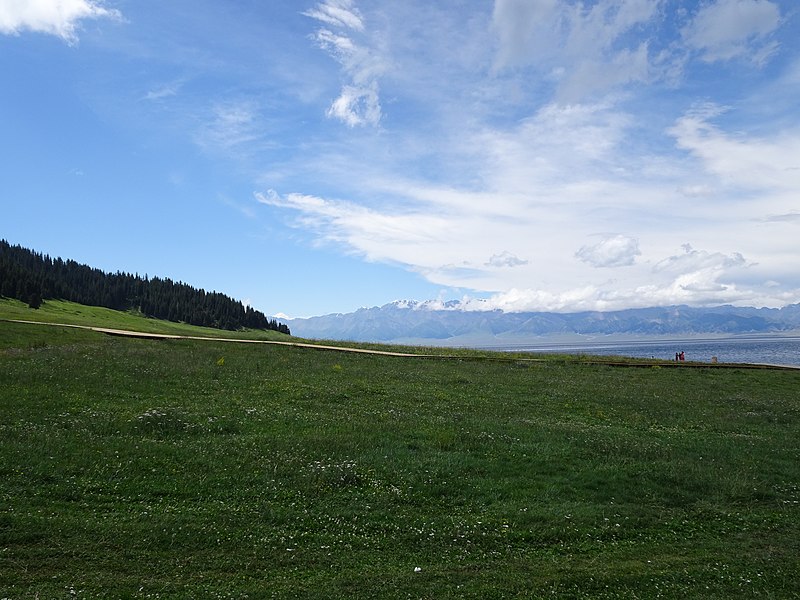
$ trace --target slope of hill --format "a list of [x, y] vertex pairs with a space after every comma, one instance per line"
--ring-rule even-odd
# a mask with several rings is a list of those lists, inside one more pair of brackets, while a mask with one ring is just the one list
[[275, 319], [269, 319], [261, 312], [219, 292], [210, 292], [168, 279], [142, 277], [120, 272], [110, 274], [70, 260], [55, 259], [0, 239], [0, 297], [17, 299], [27, 303], [32, 308], [38, 308], [44, 299], [66, 300], [86, 305], [103, 307], [115, 310], [133, 310], [154, 318], [200, 326], [231, 330], [243, 328], [271, 330], [289, 334], [289, 328]]

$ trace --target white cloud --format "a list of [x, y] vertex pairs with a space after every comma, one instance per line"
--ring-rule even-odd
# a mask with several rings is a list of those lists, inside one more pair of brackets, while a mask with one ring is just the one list
[[176, 96], [180, 90], [184, 82], [180, 81], [181, 82], [174, 82], [160, 86], [147, 92], [144, 96], [144, 100], [157, 101]]
[[341, 62], [346, 62], [352, 54], [356, 52], [357, 48], [352, 39], [344, 35], [338, 35], [327, 29], [319, 29], [314, 38], [320, 47], [327, 51]]
[[520, 289], [514, 288], [494, 295], [487, 299], [466, 299], [461, 306], [466, 310], [482, 311], [491, 310], [500, 310], [507, 312], [545, 311], [550, 312], [576, 312], [584, 310], [598, 310], [598, 302], [599, 290], [593, 286], [584, 286], [557, 293], [539, 289]]
[[521, 259], [508, 251], [504, 251], [500, 253], [493, 255], [484, 266], [487, 266], [501, 268], [516, 267], [529, 264], [529, 260]]
[[468, 310], [502, 310], [508, 312], [541, 311], [572, 312], [586, 310], [617, 310], [627, 308], [686, 304], [711, 306], [726, 303], [757, 305], [781, 305], [797, 295], [798, 290], [783, 292], [776, 290], [764, 292], [753, 286], [744, 286], [736, 282], [737, 272], [755, 266], [737, 253], [727, 255], [696, 250], [684, 244], [683, 253], [665, 258], [655, 266], [649, 282], [638, 285], [630, 282], [626, 285], [616, 281], [597, 284], [590, 284], [558, 291], [524, 288], [513, 288], [485, 299], [465, 301]]
[[718, 271], [747, 265], [747, 262], [740, 253], [734, 253], [729, 256], [719, 253], [710, 253], [706, 251], [695, 250], [689, 243], [682, 246], [685, 253], [671, 256], [657, 263], [653, 268], [654, 272], [670, 272], [682, 274], [693, 274], [703, 271]]
[[580, 260], [595, 267], [616, 267], [633, 265], [637, 256], [641, 255], [638, 240], [622, 235], [616, 235], [606, 238], [594, 245], [581, 247], [575, 255]]
[[763, 219], [765, 222], [778, 223], [784, 222], [791, 223], [795, 223], [800, 224], [800, 212], [791, 212], [785, 214], [775, 215], [771, 215]]
[[[557, 101], [568, 103], [583, 101], [614, 89], [663, 82], [678, 85], [693, 59], [709, 62], [743, 59], [759, 66], [767, 62], [780, 48], [775, 35], [783, 22], [778, 4], [770, 0], [713, 0], [702, 4], [695, 14], [669, 6], [667, 0], [597, 0], [593, 2], [572, 2], [565, 0], [495, 0], [492, 18], [492, 30], [496, 37], [494, 68], [498, 73], [534, 71], [539, 88], [554, 84]], [[680, 30], [678, 39], [668, 27], [671, 19], [678, 21]]]
[[556, 48], [560, 47], [562, 34], [560, 30], [565, 16], [558, 0], [542, 0], [538, 2], [528, 2], [524, 0], [496, 0], [494, 4], [493, 25], [499, 39], [499, 46], [496, 58], [496, 66], [500, 68], [525, 66], [547, 54], [554, 53]]
[[769, 35], [777, 29], [781, 21], [780, 10], [776, 4], [768, 0], [719, 0], [702, 6], [691, 22], [682, 31], [683, 38], [688, 47], [700, 53], [701, 59], [707, 62], [723, 61], [744, 57], [757, 64], [764, 63], [777, 48], [777, 44], [769, 39]]
[[[270, 182], [293, 193], [256, 194], [259, 201], [294, 215], [292, 222], [322, 244], [333, 244], [367, 260], [401, 266], [442, 287], [469, 289], [490, 299], [472, 302], [474, 309], [533, 310], [598, 310], [666, 304], [748, 303], [775, 307], [800, 298], [790, 270], [797, 250], [786, 230], [795, 230], [800, 173], [800, 132], [793, 112], [779, 121], [751, 126], [739, 96], [691, 106], [686, 94], [659, 95], [665, 86], [681, 86], [681, 78], [668, 76], [670, 68], [687, 74], [709, 50], [687, 52], [684, 23], [700, 26], [708, 11], [723, 4], [709, 2], [695, 15], [666, 16], [666, 3], [659, 0], [598, 0], [591, 2], [496, 0], [490, 24], [479, 12], [464, 25], [476, 42], [437, 45], [435, 32], [455, 30], [447, 15], [426, 7], [418, 23], [415, 6], [405, 9], [406, 19], [391, 20], [393, 7], [357, 15], [361, 28], [315, 16], [323, 25], [313, 39], [341, 65], [346, 80], [327, 114], [349, 126], [382, 124], [379, 131], [357, 132], [337, 128], [342, 138], [313, 157], [305, 172], [318, 174], [313, 194], [302, 192], [304, 183]], [[762, 46], [770, 35], [757, 33], [732, 37]], [[375, 23], [390, 23], [401, 32], [372, 30]], [[704, 250], [674, 252], [684, 241]], [[388, 69], [397, 54], [402, 73]], [[415, 36], [426, 43], [409, 51]], [[654, 86], [641, 96], [638, 92], [645, 83]], [[700, 98], [716, 98], [716, 87]], [[393, 99], [382, 106], [380, 94]]]
[[293, 193], [281, 195], [273, 189], [265, 193], [255, 193], [256, 200], [263, 204], [299, 210], [303, 226], [317, 228], [323, 235], [326, 241], [344, 244], [370, 260], [398, 261], [416, 254], [414, 249], [444, 238], [448, 229], [448, 222], [441, 217], [415, 212], [389, 214], [370, 209], [351, 202], [331, 200], [309, 195]]
[[705, 184], [688, 184], [677, 187], [677, 192], [684, 196], [691, 198], [700, 198], [712, 196], [715, 191], [713, 187]]
[[[370, 47], [369, 38], [364, 35], [365, 28], [362, 16], [351, 0], [326, 0], [303, 14], [326, 25], [317, 30], [313, 37], [319, 47], [325, 51], [339, 63], [349, 82], [343, 85], [340, 94], [332, 103], [326, 113], [329, 117], [337, 119], [352, 127], [362, 125], [378, 126], [381, 118], [381, 108], [378, 80], [385, 70], [384, 60], [377, 49]], [[355, 40], [355, 35], [359, 35], [360, 41]]]
[[[736, 207], [719, 205], [730, 185], [721, 181], [717, 160], [709, 148], [701, 156], [689, 132], [700, 131], [700, 141], [711, 131], [725, 141], [731, 136], [705, 121], [723, 113], [716, 106], [705, 106], [679, 118], [671, 131], [691, 160], [685, 165], [677, 157], [673, 163], [661, 156], [654, 169], [646, 158], [627, 151], [629, 117], [610, 106], [544, 106], [538, 113], [507, 132], [486, 128], [472, 138], [459, 138], [474, 154], [478, 189], [437, 186], [399, 176], [380, 178], [358, 177], [353, 199], [345, 201], [301, 194], [257, 194], [259, 201], [298, 213], [297, 225], [368, 260], [406, 266], [437, 285], [474, 290], [494, 295], [471, 306], [475, 309], [530, 310], [606, 310], [668, 304], [747, 303], [776, 306], [800, 297], [788, 284], [779, 256], [791, 252], [791, 239], [755, 233], [754, 226], [779, 226], [778, 220], [764, 221], [765, 214], [792, 215], [797, 206], [790, 178], [774, 191], [751, 199], [738, 197]], [[632, 234], [607, 235], [591, 245], [584, 242], [599, 230], [613, 231], [623, 221]], [[713, 250], [699, 251], [687, 246], [681, 254], [670, 253], [677, 239], [701, 242]], [[784, 168], [797, 154], [789, 153], [772, 167], [787, 178], [797, 176]], [[746, 172], [748, 152], [738, 152], [740, 177], [753, 183], [753, 175]], [[759, 281], [785, 281], [783, 286], [765, 288]], [[741, 135], [735, 144], [754, 145], [755, 141]], [[773, 138], [759, 141], [759, 149], [776, 143]], [[685, 202], [686, 198], [702, 197], [702, 202]]]
[[600, 0], [592, 5], [551, 0], [532, 2], [524, 0], [495, 0], [492, 24], [498, 40], [495, 68], [499, 71], [529, 67], [558, 75], [559, 100], [573, 102], [593, 93], [604, 92], [619, 85], [634, 82], [647, 82], [655, 76], [648, 42], [631, 41], [630, 32], [658, 19], [661, 0]]
[[351, 127], [365, 124], [377, 125], [381, 117], [381, 108], [377, 86], [374, 82], [371, 86], [361, 88], [350, 86], [343, 87], [340, 95], [332, 104], [327, 112], [328, 116], [336, 118]]
[[196, 136], [195, 141], [203, 148], [213, 150], [232, 151], [255, 143], [262, 139], [264, 134], [258, 105], [254, 101], [246, 100], [235, 100], [215, 103], [211, 108], [207, 121]]
[[122, 14], [117, 10], [105, 8], [100, 0], [3, 0], [0, 4], [0, 33], [16, 35], [24, 31], [30, 31], [54, 35], [71, 44], [78, 43], [77, 31], [81, 21], [87, 19], [109, 18], [120, 19]]
[[676, 121], [669, 133], [674, 136], [679, 147], [689, 152], [700, 160], [708, 172], [717, 176], [725, 183], [751, 189], [782, 189], [788, 192], [800, 188], [800, 127], [783, 131], [768, 138], [728, 134], [713, 124], [712, 120], [727, 111], [715, 105], [705, 104], [690, 111]]
[[615, 151], [631, 124], [629, 116], [618, 110], [610, 103], [565, 105], [551, 104], [544, 105], [533, 115], [520, 121], [517, 126], [506, 130], [487, 128], [476, 136], [474, 143], [480, 147], [485, 177], [494, 189], [529, 191], [535, 181], [539, 192], [543, 184], [562, 181], [568, 172], [573, 182], [604, 174], [614, 167]]
[[313, 9], [303, 12], [304, 15], [311, 17], [332, 26], [349, 28], [359, 31], [364, 29], [362, 17], [352, 0], [328, 0], [319, 4]]

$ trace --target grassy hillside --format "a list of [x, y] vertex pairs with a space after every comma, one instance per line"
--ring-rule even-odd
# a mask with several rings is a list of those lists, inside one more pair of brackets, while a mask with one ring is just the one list
[[[697, 369], [619, 369], [557, 361], [537, 363], [418, 359], [331, 353], [299, 348], [177, 340], [155, 341], [117, 338], [82, 330], [0, 322], [0, 598], [83, 598], [507, 598], [511, 597], [664, 598], [798, 597], [800, 585], [800, 372]], [[88, 318], [76, 305], [48, 303], [40, 312], [18, 309], [29, 317]], [[120, 316], [93, 311], [91, 316], [110, 320], [103, 326], [125, 328]], [[15, 309], [3, 302], [1, 317]]]
[[274, 331], [262, 330], [241, 330], [236, 332], [148, 318], [129, 312], [123, 312], [101, 307], [88, 306], [61, 300], [46, 300], [39, 309], [34, 310], [18, 300], [0, 298], [0, 319], [10, 319], [92, 326], [164, 334], [209, 337], [237, 337], [243, 339], [287, 340], [287, 336]]

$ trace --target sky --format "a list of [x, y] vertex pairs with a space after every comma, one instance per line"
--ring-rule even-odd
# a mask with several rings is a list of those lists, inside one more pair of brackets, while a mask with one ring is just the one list
[[270, 315], [299, 317], [351, 311], [399, 300], [459, 300], [467, 310], [556, 311], [610, 310], [679, 304], [779, 307], [800, 301], [800, 7], [796, 0], [289, 0], [0, 0], [0, 239], [109, 271], [164, 277], [228, 294]]

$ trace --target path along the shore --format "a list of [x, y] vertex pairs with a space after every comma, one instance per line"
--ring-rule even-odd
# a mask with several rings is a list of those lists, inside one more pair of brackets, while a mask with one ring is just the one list
[[[272, 340], [255, 340], [236, 338], [224, 338], [154, 333], [81, 325], [9, 319], [1, 319], [8, 322], [73, 328], [87, 330], [114, 336], [156, 340], [192, 340], [214, 342], [261, 344], [285, 346], [318, 350], [413, 358], [456, 360], [485, 360], [503, 362], [552, 362], [552, 359], [520, 357], [506, 357], [497, 355], [491, 356], [472, 356], [437, 354], [409, 353], [301, 342], [295, 342]], [[777, 370], [800, 370], [800, 366], [786, 365], [739, 363], [714, 363], [655, 361], [633, 361], [605, 360], [595, 357], [576, 356], [572, 362], [582, 364], [624, 367], [711, 368], [766, 369]]]

